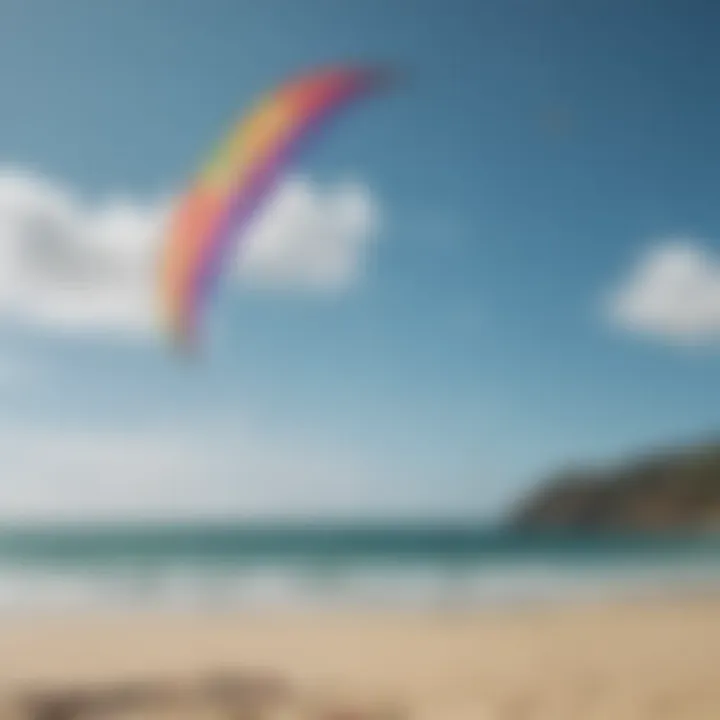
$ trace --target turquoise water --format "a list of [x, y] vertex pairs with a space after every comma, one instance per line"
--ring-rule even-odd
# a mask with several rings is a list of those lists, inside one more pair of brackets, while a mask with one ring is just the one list
[[242, 604], [299, 603], [405, 603], [458, 601], [483, 602], [560, 598], [581, 594], [590, 597], [641, 590], [720, 586], [720, 536], [690, 536], [596, 535], [577, 533], [526, 533], [472, 524], [406, 523], [226, 523], [0, 527], [0, 603], [10, 606], [68, 603]]

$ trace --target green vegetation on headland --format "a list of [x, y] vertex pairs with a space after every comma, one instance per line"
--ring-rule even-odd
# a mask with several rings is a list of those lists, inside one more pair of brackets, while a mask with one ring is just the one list
[[510, 524], [518, 528], [605, 531], [720, 531], [720, 442], [648, 454], [613, 467], [569, 469], [552, 478], [513, 509], [510, 515]]

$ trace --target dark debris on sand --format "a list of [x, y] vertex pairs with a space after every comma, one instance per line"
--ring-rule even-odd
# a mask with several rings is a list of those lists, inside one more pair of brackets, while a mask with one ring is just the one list
[[373, 705], [358, 707], [356, 702], [324, 701], [306, 696], [283, 678], [271, 674], [222, 672], [208, 675], [195, 682], [131, 681], [56, 688], [30, 688], [15, 694], [7, 706], [9, 710], [1, 720], [99, 720], [134, 715], [149, 719], [153, 712], [181, 711], [184, 716], [188, 711], [197, 710], [199, 718], [211, 711], [214, 718], [233, 720], [388, 720], [410, 720], [410, 715], [400, 708]]

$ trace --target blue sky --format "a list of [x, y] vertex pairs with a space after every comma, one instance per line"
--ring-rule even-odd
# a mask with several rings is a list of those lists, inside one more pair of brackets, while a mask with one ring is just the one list
[[[134, 509], [143, 508], [143, 488], [152, 485], [147, 507], [170, 511], [203, 502], [230, 512], [354, 511], [491, 513], [557, 466], [576, 459], [613, 458], [646, 447], [710, 436], [720, 424], [717, 396], [718, 277], [720, 155], [717, 71], [720, 60], [720, 9], [708, 2], [571, 2], [349, 1], [129, 0], [117, 3], [0, 0], [0, 84], [5, 96], [0, 122], [0, 167], [27, 171], [91, 205], [121, 194], [137, 207], [151, 207], [177, 192], [231, 120], [268, 87], [292, 73], [329, 61], [383, 61], [402, 69], [404, 81], [394, 94], [355, 109], [294, 168], [312, 189], [353, 180], [373, 206], [378, 225], [357, 276], [338, 292], [259, 287], [241, 279], [224, 287], [210, 325], [212, 338], [205, 362], [189, 367], [177, 362], [157, 338], [126, 341], [122, 333], [73, 332], [13, 310], [1, 330], [5, 357], [0, 420], [8, 445], [21, 441], [29, 448], [6, 472], [31, 491], [0, 496], [9, 512], [82, 506], [83, 493], [98, 498], [88, 511], [103, 510], [105, 466], [117, 468], [116, 493], [130, 474], [120, 462], [135, 448]], [[197, 465], [180, 484], [156, 456], [190, 445]], [[631, 280], [621, 319], [606, 310], [606, 297]], [[689, 267], [684, 291], [658, 271], [664, 257], [667, 265]], [[56, 447], [43, 465], [26, 459]], [[288, 464], [282, 472], [269, 462], [280, 457]], [[59, 476], [87, 473], [83, 482]]]

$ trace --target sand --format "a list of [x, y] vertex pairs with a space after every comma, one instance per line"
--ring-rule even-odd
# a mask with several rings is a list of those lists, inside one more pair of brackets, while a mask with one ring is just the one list
[[720, 719], [720, 600], [706, 599], [667, 602], [649, 601], [588, 606], [505, 609], [450, 613], [351, 612], [265, 613], [67, 615], [0, 619], [0, 681], [6, 689], [32, 684], [125, 679], [173, 679], [220, 669], [275, 669], [307, 688], [328, 688], [353, 695], [394, 698], [408, 705], [410, 716], [422, 720], [559, 720]]

